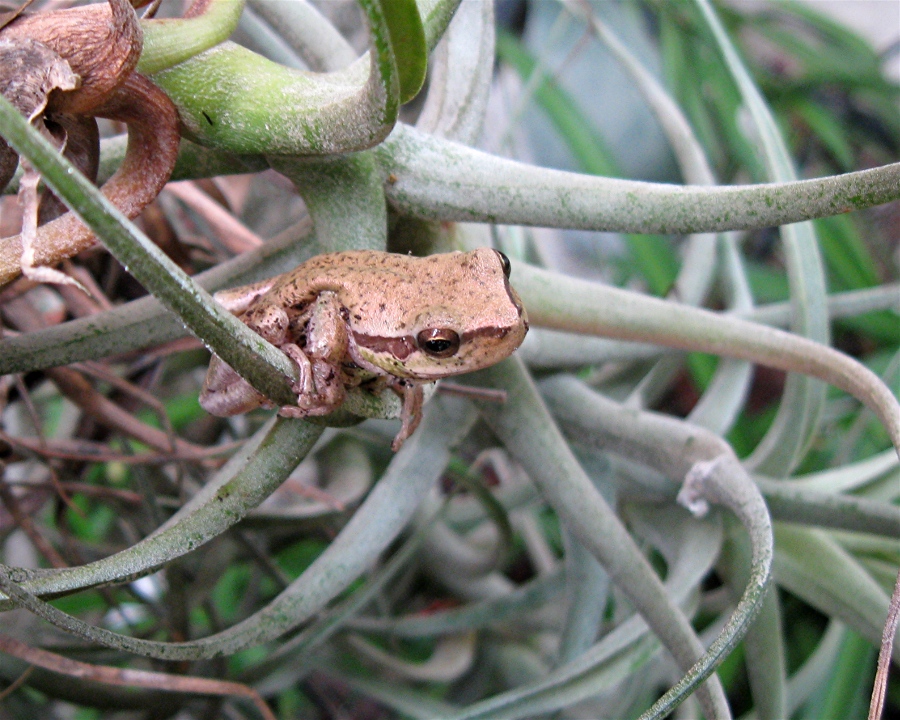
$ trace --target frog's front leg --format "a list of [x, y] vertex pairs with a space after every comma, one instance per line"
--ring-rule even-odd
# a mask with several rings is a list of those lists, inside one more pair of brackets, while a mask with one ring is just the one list
[[392, 449], [395, 453], [401, 448], [404, 442], [417, 428], [421, 420], [424, 399], [423, 384], [404, 379], [397, 379], [390, 387], [402, 398], [403, 402], [401, 413], [401, 429], [392, 441]]
[[305, 343], [302, 349], [295, 343], [283, 343], [280, 348], [298, 365], [300, 379], [293, 385], [297, 396], [297, 406], [283, 406], [278, 413], [287, 417], [299, 417], [328, 414], [338, 408], [344, 401], [345, 391], [340, 365], [347, 352], [348, 332], [346, 321], [342, 314], [342, 306], [333, 292], [322, 292], [313, 304], [305, 332]]

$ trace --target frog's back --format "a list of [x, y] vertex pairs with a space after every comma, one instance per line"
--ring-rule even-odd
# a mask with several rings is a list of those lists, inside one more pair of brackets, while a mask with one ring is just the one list
[[294, 270], [284, 274], [278, 283], [271, 288], [270, 295], [276, 295], [289, 305], [311, 300], [323, 291], [332, 291], [337, 293], [346, 304], [354, 304], [361, 295], [394, 297], [400, 285], [406, 284], [419, 271], [414, 267], [424, 259], [406, 255], [370, 250], [351, 250], [315, 256], [303, 263]]
[[[507, 296], [503, 289], [505, 281], [491, 251], [454, 252], [423, 257], [368, 250], [353, 250], [315, 256], [283, 276], [267, 294], [267, 300], [285, 307], [303, 308], [324, 291], [336, 292], [341, 303], [351, 314], [356, 322], [366, 321], [378, 333], [391, 334], [401, 331], [426, 307], [443, 307], [453, 315], [491, 313], [495, 310], [485, 299], [499, 294], [504, 301]], [[495, 262], [488, 271], [485, 256]]]

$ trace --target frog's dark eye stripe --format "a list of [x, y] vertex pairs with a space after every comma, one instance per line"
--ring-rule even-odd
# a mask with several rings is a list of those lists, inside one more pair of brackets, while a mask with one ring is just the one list
[[504, 274], [507, 279], [510, 277], [511, 269], [509, 258], [503, 253], [499, 251], [495, 250], [495, 251], [499, 257], [503, 270]]
[[440, 328], [433, 328], [420, 331], [416, 337], [417, 345], [423, 352], [432, 357], [439, 358], [444, 358], [451, 357], [456, 354], [460, 346], [460, 337], [456, 332], [450, 329]]

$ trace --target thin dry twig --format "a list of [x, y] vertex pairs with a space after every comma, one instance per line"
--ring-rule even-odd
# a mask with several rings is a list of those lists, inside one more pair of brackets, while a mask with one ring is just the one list
[[25, 683], [33, 671], [35, 666], [32, 665], [27, 668], [8, 686], [1, 691], [0, 692], [0, 704], [9, 696]]
[[[0, 439], [14, 448], [20, 449], [35, 456], [84, 462], [118, 462], [128, 464], [144, 464], [159, 465], [179, 461], [204, 462], [228, 456], [241, 446], [242, 442], [234, 442], [205, 448], [198, 446], [192, 452], [148, 452], [131, 454], [111, 449], [105, 444], [82, 439], [44, 439], [43, 442], [26, 438], [11, 436], [0, 430]], [[216, 461], [213, 465], [221, 464]]]
[[[21, 375], [17, 374], [14, 377], [14, 382], [34, 428], [36, 432], [39, 446], [46, 447], [46, 440], [43, 430], [43, 426], [40, 415], [32, 400], [31, 395]], [[74, 509], [71, 498], [64, 490], [61, 485], [57, 474], [54, 468], [48, 466], [46, 468], [50, 475], [58, 495], [65, 503], [69, 507]]]
[[[66, 481], [59, 483], [68, 491], [85, 495], [115, 500], [134, 505], [139, 505], [145, 503], [145, 497], [138, 492], [117, 488], [72, 481]], [[7, 481], [7, 486], [14, 487], [20, 486], [29, 489], [40, 489], [45, 488], [49, 489], [54, 487], [53, 483], [43, 482], [19, 481]]]
[[137, 687], [171, 692], [244, 698], [250, 700], [266, 720], [276, 720], [275, 716], [257, 691], [244, 684], [198, 677], [182, 676], [150, 671], [128, 669], [85, 663], [30, 646], [9, 636], [0, 634], [0, 651], [4, 652], [41, 668], [69, 676], [121, 687]]
[[66, 368], [53, 368], [45, 371], [46, 375], [52, 380], [62, 394], [75, 404], [87, 415], [105, 425], [162, 452], [179, 454], [196, 455], [202, 453], [205, 449], [145, 424], [97, 391], [79, 372]]
[[24, 531], [35, 547], [53, 566], [59, 568], [68, 567], [68, 563], [49, 542], [42, 535], [29, 515], [23, 512], [15, 495], [5, 481], [0, 478], [0, 500], [12, 517], [17, 526]]
[[173, 445], [177, 440], [174, 428], [162, 402], [158, 400], [155, 396], [112, 372], [106, 365], [100, 363], [87, 361], [89, 362], [79, 363], [71, 367], [85, 374], [108, 383], [121, 392], [131, 396], [154, 411]]
[[[177, 438], [174, 434], [156, 429], [142, 422], [100, 393], [78, 372], [69, 368], [48, 368], [45, 373], [57, 386], [60, 392], [80, 408], [84, 413], [103, 424], [162, 452], [183, 455], [195, 455], [203, 452], [204, 448]], [[38, 328], [44, 325], [41, 315], [22, 297], [4, 305], [3, 312], [7, 319], [20, 330]], [[143, 392], [132, 387], [130, 391], [138, 395]], [[154, 402], [154, 407], [160, 407]]]
[[67, 286], [60, 286], [57, 290], [62, 297], [70, 313], [75, 317], [83, 317], [93, 315], [99, 312], [113, 309], [113, 304], [106, 296], [91, 274], [84, 267], [75, 264], [66, 259], [62, 264], [66, 274], [74, 278], [89, 291], [87, 295], [82, 292], [78, 292]]
[[260, 246], [263, 241], [259, 236], [248, 228], [225, 208], [204, 192], [191, 180], [168, 183], [164, 191], [173, 195], [201, 216], [210, 227], [220, 242], [233, 253], [239, 254]]
[[876, 675], [874, 681], [868, 716], [868, 720], [880, 720], [886, 696], [888, 677], [892, 654], [893, 644], [900, 620], [900, 572], [897, 578], [890, 602], [888, 615], [886, 620], [878, 659]]

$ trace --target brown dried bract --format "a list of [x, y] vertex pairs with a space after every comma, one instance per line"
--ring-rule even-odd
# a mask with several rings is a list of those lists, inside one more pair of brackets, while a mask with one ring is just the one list
[[[96, 175], [99, 147], [94, 117], [103, 117], [124, 122], [128, 127], [129, 139], [125, 162], [103, 187], [103, 192], [127, 217], [133, 218], [156, 197], [169, 178], [176, 159], [180, 137], [177, 111], [166, 95], [134, 70], [142, 48], [142, 30], [129, 0], [109, 0], [106, 5], [98, 4], [33, 15], [21, 14], [0, 29], [0, 48], [7, 48], [13, 63], [0, 56], [0, 90], [28, 117], [44, 123], [47, 131], [64, 146], [64, 154], [92, 180]], [[14, 236], [0, 241], [0, 287], [41, 265], [53, 265], [90, 247], [96, 238], [74, 215], [68, 213], [41, 226], [29, 243], [31, 260], [24, 264], [22, 236]], [[0, 188], [6, 185], [16, 167], [16, 155], [3, 143], [0, 147]], [[40, 210], [40, 222], [53, 219], [62, 209], [52, 198], [45, 199]]]
[[67, 61], [72, 71], [81, 78], [81, 86], [70, 92], [54, 93], [47, 110], [77, 114], [92, 114], [124, 81], [134, 70], [141, 52], [143, 36], [140, 25], [131, 4], [125, 0], [110, 0], [109, 5], [91, 5], [32, 15], [21, 15], [0, 31], [0, 38], [7, 40], [28, 39], [42, 43]]
[[[0, 93], [5, 97], [26, 117], [33, 118], [45, 109], [52, 90], [71, 90], [78, 87], [80, 79], [71, 69], [68, 63], [49, 47], [38, 41], [28, 38], [13, 40], [7, 39], [0, 35]], [[14, 174], [18, 160], [17, 153], [0, 137], [0, 188], [4, 188]]]

